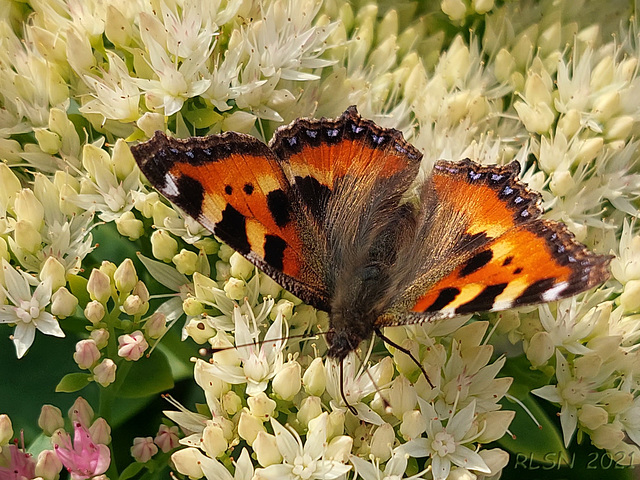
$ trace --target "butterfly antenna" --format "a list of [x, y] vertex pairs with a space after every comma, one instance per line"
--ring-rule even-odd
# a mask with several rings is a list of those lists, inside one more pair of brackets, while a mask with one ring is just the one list
[[[212, 347], [202, 348], [198, 351], [201, 356], [205, 356], [224, 351], [240, 348], [247, 347], [256, 345], [254, 343], [246, 343], [248, 344], [236, 345], [232, 345], [221, 347]], [[303, 339], [317, 339], [321, 335], [325, 335], [329, 332], [319, 332], [315, 333], [308, 333], [288, 336], [283, 338], [279, 338], [268, 340], [271, 342], [276, 342], [298, 338]]]
[[346, 397], [346, 394], [344, 390], [344, 368], [343, 366], [344, 358], [340, 360], [339, 370], [340, 392], [341, 396], [346, 406], [353, 415], [357, 416], [357, 410], [349, 402]]
[[[389, 413], [392, 413], [392, 411], [390, 403], [385, 397], [382, 393], [378, 385], [372, 375], [369, 369], [365, 364], [365, 359], [358, 357], [361, 363], [362, 367], [370, 380], [381, 400], [383, 402], [384, 410]], [[372, 340], [370, 343], [369, 350], [366, 357], [367, 359], [370, 357], [373, 347], [374, 343]], [[357, 351], [353, 353], [357, 355]]]
[[432, 389], [435, 388], [422, 364], [413, 354], [410, 350], [402, 346], [385, 336], [379, 328], [376, 328], [375, 331], [376, 335], [386, 343], [390, 345], [408, 356], [420, 369], [422, 373]]

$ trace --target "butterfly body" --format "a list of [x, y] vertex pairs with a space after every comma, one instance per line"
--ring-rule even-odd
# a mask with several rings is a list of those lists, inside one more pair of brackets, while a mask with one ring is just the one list
[[573, 237], [563, 224], [541, 219], [540, 197], [516, 179], [520, 169], [517, 161], [504, 166], [484, 166], [468, 160], [436, 162], [432, 172], [418, 189], [417, 199], [407, 195], [418, 174], [422, 155], [395, 130], [382, 128], [358, 115], [352, 106], [338, 119], [300, 120], [277, 130], [268, 146], [251, 136], [235, 133], [183, 140], [172, 139], [158, 132], [152, 140], [131, 148], [141, 169], [155, 188], [286, 288], [306, 302], [330, 313], [329, 356], [340, 360], [381, 327], [429, 321], [480, 311], [493, 311], [555, 300], [592, 288], [607, 279], [609, 257], [593, 254]]

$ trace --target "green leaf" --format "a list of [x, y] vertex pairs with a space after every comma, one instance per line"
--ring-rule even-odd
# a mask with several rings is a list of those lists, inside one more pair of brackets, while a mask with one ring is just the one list
[[162, 352], [155, 350], [150, 357], [144, 357], [133, 363], [125, 381], [118, 393], [119, 396], [127, 398], [139, 398], [160, 393], [171, 389], [174, 385], [171, 369], [167, 358]]
[[87, 286], [88, 280], [85, 278], [78, 275], [70, 275], [68, 278], [68, 282], [70, 290], [73, 295], [78, 298], [79, 305], [85, 305], [91, 301], [89, 294], [87, 290]]
[[55, 391], [58, 392], [70, 393], [78, 391], [82, 389], [90, 383], [90, 375], [85, 373], [81, 373], [71, 373], [64, 376], [60, 381], [56, 387]]
[[119, 480], [127, 480], [133, 477], [137, 474], [144, 468], [144, 463], [135, 462], [128, 465], [122, 472], [119, 477]]

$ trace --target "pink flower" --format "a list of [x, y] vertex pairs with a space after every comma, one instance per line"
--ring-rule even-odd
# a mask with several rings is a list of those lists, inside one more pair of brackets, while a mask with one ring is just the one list
[[94, 444], [87, 429], [78, 422], [74, 423], [74, 435], [73, 446], [69, 435], [61, 435], [61, 444], [54, 446], [56, 453], [66, 469], [70, 472], [72, 480], [83, 480], [104, 473], [107, 469], [110, 463], [110, 450], [106, 445], [100, 444]]
[[160, 424], [158, 433], [154, 439], [154, 443], [165, 453], [166, 453], [175, 448], [179, 445], [178, 428], [177, 426], [170, 427], [164, 424]]
[[118, 351], [118, 355], [128, 360], [136, 361], [140, 359], [149, 345], [145, 339], [143, 333], [139, 330], [138, 330], [130, 334], [121, 335], [118, 339], [119, 346]]
[[17, 445], [11, 445], [3, 447], [3, 457], [5, 454], [5, 450], [9, 450], [11, 458], [7, 467], [0, 467], [0, 480], [16, 480], [31, 479], [35, 477], [35, 469], [36, 463], [31, 455], [20, 450]]

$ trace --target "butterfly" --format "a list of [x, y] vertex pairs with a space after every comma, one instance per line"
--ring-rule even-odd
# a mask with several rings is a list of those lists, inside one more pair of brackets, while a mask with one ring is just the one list
[[476, 312], [501, 310], [557, 300], [592, 288], [607, 280], [610, 257], [593, 253], [576, 241], [566, 225], [541, 218], [540, 196], [517, 179], [521, 167], [516, 160], [506, 165], [482, 165], [467, 159], [459, 161], [437, 161], [415, 196], [410, 194], [420, 167], [422, 154], [395, 129], [383, 128], [364, 118], [351, 106], [338, 119], [299, 119], [277, 130], [268, 145], [251, 136], [234, 132], [184, 139], [171, 138], [158, 131], [151, 140], [131, 147], [141, 171], [158, 191], [293, 294], [309, 304], [329, 313], [328, 357], [341, 360], [384, 327], [420, 323]]

